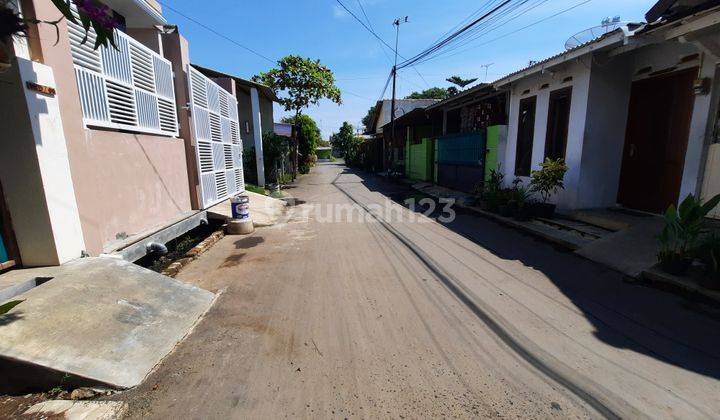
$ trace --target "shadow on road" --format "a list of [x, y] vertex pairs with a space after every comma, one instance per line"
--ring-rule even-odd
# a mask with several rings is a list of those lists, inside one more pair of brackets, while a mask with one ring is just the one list
[[[525, 266], [541, 272], [560, 290], [595, 328], [594, 335], [603, 342], [615, 347], [629, 350], [711, 377], [720, 379], [720, 307], [657, 289], [625, 282], [622, 274], [598, 264], [470, 212], [455, 207], [458, 216], [451, 222], [442, 224], [448, 229], [472, 241], [502, 259], [519, 261]], [[404, 184], [393, 182], [372, 174], [345, 168], [342, 173], [355, 175], [371, 191], [381, 193], [396, 202], [407, 207], [404, 201], [409, 197], [416, 197], [419, 193]], [[515, 277], [520, 281], [553, 299], [547, 290], [529, 280]], [[423, 212], [423, 207], [415, 211]]]

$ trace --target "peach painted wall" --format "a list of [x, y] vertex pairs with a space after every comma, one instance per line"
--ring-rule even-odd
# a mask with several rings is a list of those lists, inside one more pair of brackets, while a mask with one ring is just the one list
[[[48, 25], [40, 25], [39, 32], [43, 63], [52, 67], [55, 75], [75, 192], [87, 251], [92, 255], [97, 255], [120, 234], [133, 235], [171, 221], [191, 210], [184, 139], [84, 128], [82, 121], [82, 112], [71, 58], [66, 25], [64, 21], [59, 24], [60, 36], [56, 39], [55, 30]], [[36, 17], [41, 20], [56, 20], [59, 13], [48, 0], [33, 0]]]

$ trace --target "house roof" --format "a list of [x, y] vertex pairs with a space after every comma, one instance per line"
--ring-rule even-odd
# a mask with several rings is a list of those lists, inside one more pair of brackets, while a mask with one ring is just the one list
[[661, 19], [667, 22], [670, 22], [700, 11], [708, 9], [712, 7], [720, 5], [720, 1], [716, 0], [658, 0], [645, 15], [646, 20], [651, 23]]
[[[367, 128], [369, 132], [376, 132], [390, 121], [391, 115], [390, 105], [393, 100], [387, 99], [385, 100], [377, 101], [372, 126]], [[436, 99], [396, 99], [395, 104], [396, 119], [417, 108], [425, 108], [441, 100]]]
[[492, 85], [496, 88], [506, 85], [512, 82], [556, 65], [576, 58], [586, 54], [621, 42], [627, 37], [632, 35], [633, 31], [641, 27], [641, 24], [628, 24], [627, 27], [620, 28], [602, 35], [577, 46], [537, 62], [509, 74], [493, 82]]
[[496, 90], [492, 84], [488, 83], [482, 83], [463, 91], [457, 94], [427, 107], [426, 110], [429, 111], [443, 107], [452, 105], [456, 102], [465, 100], [474, 95], [479, 94], [483, 96], [490, 95], [496, 92]]
[[[422, 120], [426, 118], [426, 112], [427, 108], [416, 108], [396, 118], [395, 121], [396, 125], [411, 124]], [[382, 126], [383, 129], [391, 125], [391, 122], [388, 122]]]
[[274, 91], [269, 87], [263, 84], [241, 78], [237, 76], [225, 73], [212, 69], [207, 68], [193, 63], [192, 66], [202, 73], [209, 77], [220, 78], [231, 78], [235, 80], [236, 84], [248, 88], [255, 87], [265, 97], [274, 102], [280, 101]]

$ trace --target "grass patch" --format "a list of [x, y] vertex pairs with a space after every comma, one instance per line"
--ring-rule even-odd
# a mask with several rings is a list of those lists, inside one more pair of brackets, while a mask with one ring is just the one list
[[264, 188], [260, 187], [256, 185], [246, 183], [245, 188], [248, 191], [258, 194], [265, 195], [267, 196], [270, 193]]

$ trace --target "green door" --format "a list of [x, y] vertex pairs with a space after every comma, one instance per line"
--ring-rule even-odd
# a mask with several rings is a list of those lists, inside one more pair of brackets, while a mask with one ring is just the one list
[[498, 166], [498, 148], [500, 137], [500, 130], [502, 126], [489, 126], [487, 130], [485, 170], [485, 181], [489, 180], [491, 170], [496, 170]]

